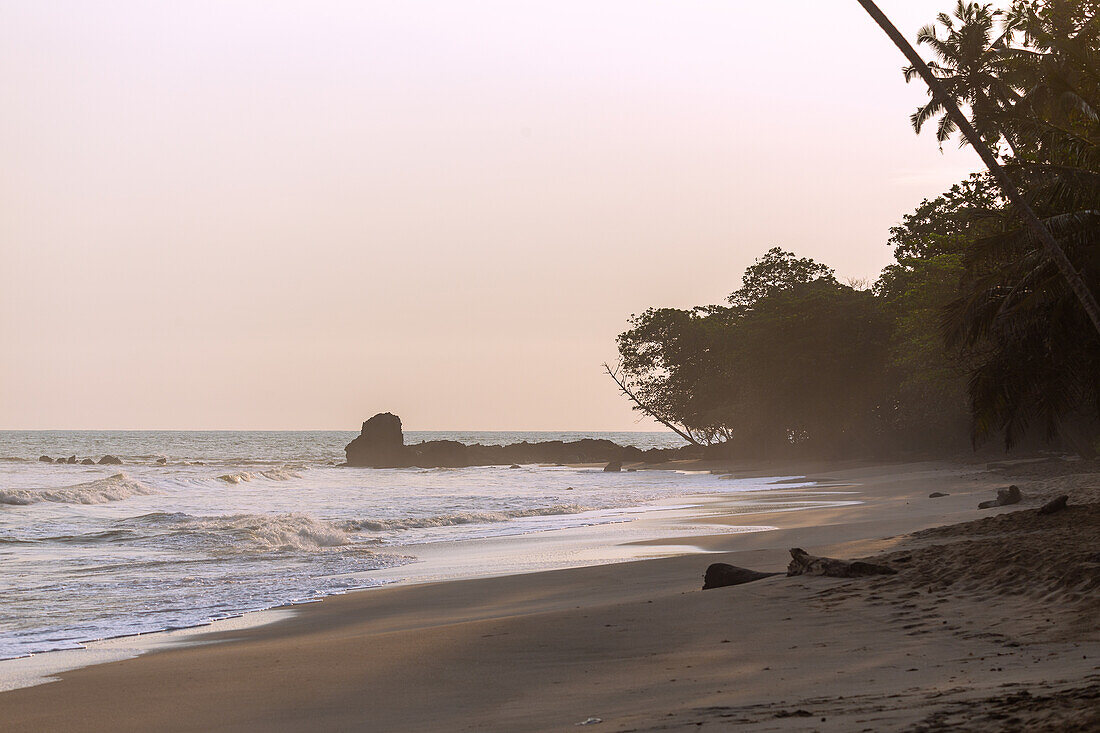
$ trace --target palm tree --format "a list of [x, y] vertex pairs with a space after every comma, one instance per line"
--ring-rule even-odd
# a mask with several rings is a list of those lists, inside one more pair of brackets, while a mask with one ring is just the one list
[[1075, 267], [1051, 232], [1041, 220], [1007, 175], [993, 152], [960, 108], [955, 97], [948, 92], [937, 75], [872, 0], [858, 0], [861, 5], [909, 60], [915, 70], [927, 84], [934, 100], [943, 105], [944, 110], [981, 158], [1030, 233], [1041, 245], [1084, 310], [1096, 332], [1100, 335], [1100, 307], [1082, 275]]
[[[1018, 157], [1016, 141], [1001, 130], [997, 123], [998, 117], [1020, 99], [1020, 94], [1007, 79], [1012, 55], [1006, 44], [1006, 34], [995, 34], [995, 24], [1002, 12], [991, 10], [992, 6], [958, 0], [953, 16], [940, 12], [936, 23], [927, 25], [919, 30], [916, 43], [929, 46], [937, 58], [926, 65], [957, 105], [970, 107], [974, 126], [988, 145], [996, 148], [1004, 137], [1014, 155]], [[916, 110], [910, 118], [918, 134], [928, 121], [939, 115], [935, 137], [942, 145], [958, 128], [941, 99], [930, 91], [930, 101]], [[902, 69], [907, 82], [920, 75], [920, 68], [915, 64]], [[939, 36], [942, 27], [945, 36]]]

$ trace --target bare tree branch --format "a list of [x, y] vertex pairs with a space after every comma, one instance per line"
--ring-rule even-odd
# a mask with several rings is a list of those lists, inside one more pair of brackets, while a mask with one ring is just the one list
[[624, 379], [620, 378], [616, 370], [612, 369], [609, 364], [604, 362], [603, 366], [606, 372], [617, 385], [622, 393], [629, 399], [643, 412], [659, 422], [693, 445], [701, 447], [701, 443], [691, 435], [687, 429], [681, 429], [668, 420], [662, 417], [654, 410], [643, 402], [634, 392], [630, 390]]

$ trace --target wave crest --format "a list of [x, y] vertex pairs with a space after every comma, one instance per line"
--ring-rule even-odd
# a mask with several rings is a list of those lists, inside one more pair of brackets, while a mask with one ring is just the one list
[[289, 481], [294, 479], [301, 478], [301, 474], [286, 467], [254, 472], [242, 471], [223, 475], [218, 477], [218, 479], [230, 484], [239, 484], [243, 482], [249, 482], [257, 478], [265, 478], [275, 481]]
[[0, 490], [0, 504], [17, 505], [27, 505], [44, 502], [79, 504], [99, 504], [126, 499], [133, 496], [159, 494], [157, 490], [123, 473], [119, 473], [109, 477], [58, 488], [10, 489]]
[[483, 524], [504, 522], [514, 519], [527, 517], [576, 514], [589, 510], [585, 507], [573, 504], [540, 508], [491, 512], [460, 512], [432, 517], [410, 518], [350, 520], [340, 525], [348, 531], [367, 531], [378, 532], [441, 527], [471, 524]]
[[306, 513], [295, 512], [280, 514], [240, 514], [217, 516], [197, 516], [181, 513], [157, 513], [135, 518], [143, 523], [170, 527], [169, 535], [188, 541], [193, 541], [206, 549], [231, 549], [235, 551], [265, 552], [278, 551], [299, 551], [314, 552], [350, 544], [350, 539], [345, 531], [331, 523], [320, 520]]

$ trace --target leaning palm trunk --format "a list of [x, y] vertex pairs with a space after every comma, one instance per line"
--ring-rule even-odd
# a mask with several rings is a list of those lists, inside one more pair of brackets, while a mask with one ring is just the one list
[[914, 48], [883, 13], [872, 0], [857, 0], [902, 52], [925, 81], [934, 95], [938, 97], [967, 140], [980, 156], [992, 175], [1035, 237], [1040, 241], [1050, 257], [1077, 297], [1096, 330], [1100, 335], [1100, 306], [1081, 275], [1075, 268], [1053, 236], [1041, 221], [1010, 180], [992, 152], [984, 142], [953, 99], [946, 93], [941, 84]]

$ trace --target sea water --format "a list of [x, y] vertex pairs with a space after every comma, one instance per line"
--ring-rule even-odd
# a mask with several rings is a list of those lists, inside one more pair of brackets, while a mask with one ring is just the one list
[[[685, 495], [788, 488], [800, 482], [732, 481], [704, 472], [649, 471], [606, 473], [599, 469], [546, 466], [384, 470], [340, 467], [351, 432], [5, 431], [0, 440], [0, 659], [79, 646], [89, 640], [198, 625], [245, 612], [308, 600], [376, 584], [369, 573], [413, 561], [416, 545], [515, 534], [632, 520], [649, 504]], [[406, 443], [442, 439], [498, 444], [595, 437], [644, 448], [679, 446], [681, 439], [670, 433], [406, 433]], [[42, 455], [98, 459], [107, 453], [122, 458], [122, 466], [51, 464], [36, 460]]]

